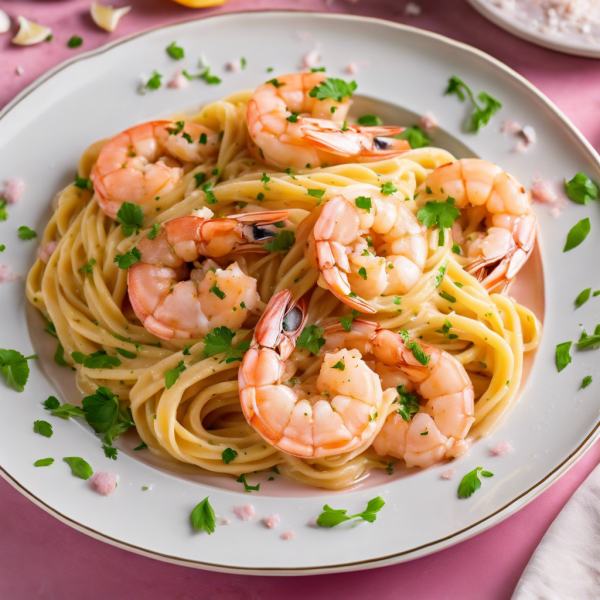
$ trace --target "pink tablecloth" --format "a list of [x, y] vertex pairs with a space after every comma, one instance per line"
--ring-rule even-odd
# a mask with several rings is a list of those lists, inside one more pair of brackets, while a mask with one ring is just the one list
[[[508, 600], [531, 554], [554, 517], [600, 459], [600, 442], [561, 480], [523, 510], [492, 529], [457, 546], [422, 559], [392, 567], [349, 574], [285, 579], [215, 574], [161, 563], [119, 550], [66, 527], [21, 496], [0, 479], [0, 596], [1, 600], [64, 599], [88, 599], [185, 600], [195, 598], [227, 600], [256, 598], [261, 600], [354, 598], [363, 597], [384, 600], [395, 598], [461, 600]], [[53, 27], [53, 43], [25, 48], [10, 47], [8, 33], [0, 37], [0, 107], [6, 104], [22, 89], [49, 68], [82, 51], [89, 50], [128, 33], [219, 12], [277, 8], [356, 13], [410, 23], [473, 45], [509, 64], [540, 88], [566, 113], [596, 147], [600, 147], [600, 62], [565, 56], [525, 43], [496, 28], [473, 11], [463, 0], [417, 0], [423, 11], [418, 17], [404, 17], [405, 0], [286, 0], [232, 0], [223, 7], [202, 11], [186, 9], [166, 0], [115, 0], [113, 4], [135, 6], [122, 22], [117, 33], [107, 34], [94, 27], [87, 10], [92, 0], [0, 0], [0, 7], [14, 17], [20, 14]], [[74, 34], [85, 39], [82, 48], [68, 49], [65, 42]], [[15, 73], [17, 65], [23, 68], [22, 76]]]

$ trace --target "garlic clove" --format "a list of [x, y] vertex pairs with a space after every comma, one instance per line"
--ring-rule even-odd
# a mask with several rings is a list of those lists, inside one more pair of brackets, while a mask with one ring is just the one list
[[97, 2], [93, 2], [91, 8], [91, 16], [94, 21], [100, 28], [110, 32], [114, 32], [122, 16], [131, 10], [131, 6], [115, 9], [110, 6], [103, 5]]
[[0, 10], [0, 33], [6, 33], [10, 28], [10, 19], [9, 17], [4, 11]]
[[37, 23], [30, 21], [20, 15], [17, 19], [19, 26], [19, 30], [15, 37], [12, 39], [12, 43], [25, 46], [32, 45], [45, 41], [48, 36], [51, 35], [51, 29]]

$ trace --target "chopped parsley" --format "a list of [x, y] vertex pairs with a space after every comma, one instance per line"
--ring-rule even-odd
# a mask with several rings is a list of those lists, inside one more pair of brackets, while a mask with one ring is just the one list
[[266, 82], [266, 84], [272, 84], [274, 87], [279, 88], [287, 84], [283, 83], [281, 83], [275, 78]]
[[228, 364], [235, 361], [241, 361], [245, 352], [249, 349], [250, 341], [241, 342], [234, 347], [231, 343], [235, 336], [234, 332], [224, 326], [215, 328], [212, 332], [207, 334], [204, 339], [204, 354], [207, 358], [218, 354], [225, 353], [224, 361]]
[[245, 478], [245, 474], [243, 474], [238, 477], [236, 481], [243, 484], [244, 486], [245, 491], [249, 493], [252, 491], [259, 491], [260, 489], [260, 483], [255, 486], [251, 486], [247, 483]]
[[372, 206], [372, 200], [370, 197], [360, 196], [355, 199], [355, 203], [357, 207], [363, 209], [367, 211], [367, 213], [370, 213]]
[[37, 237], [37, 233], [26, 226], [20, 226], [18, 229], [18, 237], [23, 240], [28, 240], [33, 239]]
[[180, 361], [178, 365], [173, 369], [167, 371], [165, 375], [165, 385], [166, 389], [170, 389], [177, 381], [181, 373], [187, 369], [183, 361]]
[[270, 191], [270, 188], [266, 186], [268, 182], [271, 181], [271, 178], [266, 175], [267, 174], [263, 172], [262, 176], [260, 181], [262, 182], [265, 190]]
[[353, 309], [351, 314], [343, 317], [339, 317], [339, 321], [344, 329], [349, 332], [351, 329], [352, 323], [357, 316], [362, 314], [357, 310]]
[[417, 219], [427, 227], [433, 227], [437, 225], [440, 231], [439, 238], [439, 246], [443, 245], [444, 241], [444, 230], [450, 228], [454, 222], [460, 215], [459, 209], [454, 206], [455, 200], [449, 196], [446, 201], [439, 202], [435, 201], [428, 201], [425, 206], [419, 209], [417, 213]]
[[215, 295], [220, 299], [224, 299], [227, 295], [218, 287], [216, 279], [213, 283], [212, 287], [209, 289], [209, 293], [213, 293]]
[[72, 352], [71, 356], [75, 363], [82, 365], [86, 368], [97, 369], [110, 369], [121, 366], [121, 362], [119, 358], [107, 355], [106, 351], [100, 350], [89, 355], [76, 351]]
[[319, 515], [316, 521], [319, 526], [326, 527], [333, 527], [339, 525], [340, 523], [354, 519], [360, 519], [371, 523], [375, 521], [378, 513], [385, 505], [385, 501], [380, 497], [376, 497], [368, 502], [366, 510], [360, 513], [353, 515], [347, 515], [347, 510], [335, 509], [326, 504], [323, 508], [324, 512]]
[[459, 255], [461, 254], [461, 250], [460, 246], [456, 243], [454, 243], [451, 249], [452, 252]]
[[382, 119], [374, 115], [363, 115], [357, 119], [358, 124], [362, 126], [375, 126], [375, 127], [383, 125]]
[[398, 139], [407, 140], [412, 150], [429, 146], [431, 142], [431, 138], [417, 125], [412, 126], [407, 128], [400, 134], [394, 137]]
[[160, 88], [162, 84], [161, 80], [164, 75], [158, 73], [155, 69], [152, 76], [148, 80], [146, 84], [146, 88], [151, 90], [155, 90]]
[[585, 330], [583, 330], [580, 339], [577, 343], [577, 347], [582, 350], [585, 349], [590, 348], [594, 350], [600, 348], [600, 325], [597, 325], [593, 335], [588, 335]]
[[325, 343], [325, 339], [323, 337], [324, 329], [314, 325], [310, 325], [304, 328], [297, 340], [296, 346], [308, 349], [310, 351], [317, 356], [321, 348]]
[[338, 362], [330, 368], [335, 369], [342, 371], [346, 370], [345, 369], [345, 365], [343, 361], [338, 361]]
[[89, 479], [93, 475], [93, 471], [91, 466], [83, 459], [79, 457], [64, 457], [63, 459], [70, 467], [73, 475], [85, 480]]
[[447, 262], [441, 266], [438, 273], [435, 278], [435, 286], [436, 288], [440, 286], [442, 282], [446, 272], [447, 268]]
[[67, 45], [70, 48], [75, 48], [79, 47], [83, 44], [83, 40], [81, 37], [77, 36], [73, 36], [68, 40]]
[[6, 349], [0, 349], [0, 370], [8, 385], [18, 392], [23, 392], [30, 373], [30, 368], [27, 360], [38, 359], [37, 355], [33, 355], [26, 357], [16, 350]]
[[231, 463], [238, 455], [238, 452], [234, 450], [231, 448], [226, 448], [222, 453], [222, 460], [227, 464]]
[[288, 230], [284, 230], [277, 233], [276, 237], [272, 240], [263, 244], [263, 248], [269, 252], [280, 252], [285, 253], [289, 251], [295, 243], [295, 235], [293, 231]]
[[297, 122], [299, 117], [297, 113], [293, 113], [285, 119], [287, 120], [287, 121], [292, 123], [296, 123]]
[[481, 481], [479, 478], [479, 474], [484, 477], [492, 477], [493, 473], [483, 470], [483, 467], [478, 467], [466, 474], [462, 479], [459, 485], [458, 492], [458, 496], [461, 498], [469, 498], [475, 491], [481, 487]]
[[440, 333], [441, 334], [445, 337], [449, 339], [454, 339], [458, 338], [458, 335], [449, 333], [451, 328], [452, 328], [452, 325], [450, 321], [446, 318], [445, 320], [445, 324], [443, 325], [441, 330], [436, 330], [436, 333]]
[[362, 279], [367, 280], [367, 272], [365, 268], [364, 267], [360, 267], [358, 271], [358, 274]]
[[35, 420], [33, 426], [33, 431], [45, 437], [50, 438], [53, 433], [52, 425], [46, 421], [40, 420]]
[[588, 205], [592, 200], [596, 200], [598, 197], [598, 186], [583, 172], [578, 172], [571, 180], [567, 181], [565, 179], [565, 189], [568, 197], [575, 202], [584, 205]]
[[155, 223], [152, 228], [150, 232], [148, 233], [146, 237], [151, 240], [154, 239], [161, 229], [161, 225], [157, 223]]
[[308, 195], [316, 198], [321, 199], [325, 193], [325, 190], [315, 189], [307, 189], [307, 193]]
[[52, 458], [43, 458], [45, 459], [40, 459], [35, 462], [34, 465], [36, 467], [44, 467], [52, 465], [54, 463], [54, 459]]
[[309, 92], [309, 96], [318, 100], [332, 99], [337, 102], [342, 102], [344, 98], [351, 96], [357, 87], [356, 81], [347, 82], [338, 78], [328, 78], [323, 82], [316, 86]]
[[133, 265], [141, 260], [141, 253], [136, 246], [132, 250], [122, 255], [119, 254], [115, 255], [113, 262], [118, 264], [119, 269], [127, 269]]
[[497, 100], [485, 92], [481, 92], [476, 98], [482, 103], [479, 105], [472, 91], [462, 80], [455, 76], [451, 76], [445, 95], [455, 94], [462, 102], [468, 97], [473, 105], [474, 111], [471, 117], [469, 128], [472, 131], [476, 132], [489, 123], [492, 116], [502, 108], [502, 104]]
[[89, 190], [93, 189], [93, 185], [91, 179], [84, 178], [80, 177], [78, 173], [76, 173], [75, 176], [75, 180], [74, 185], [78, 188], [84, 190]]
[[567, 240], [563, 252], [569, 251], [582, 243], [586, 238], [590, 232], [591, 228], [590, 219], [586, 218], [577, 223], [568, 233]]
[[172, 42], [166, 49], [166, 51], [172, 58], [176, 60], [180, 60], [185, 57], [185, 53], [182, 47], [177, 46], [176, 42]]
[[4, 198], [0, 198], [0, 221], [6, 221], [8, 218], [8, 213], [6, 210], [7, 202]]
[[212, 187], [212, 183], [208, 182], [209, 183], [205, 183], [202, 187], [202, 191], [204, 191], [206, 198], [206, 202], [209, 204], [214, 204], [218, 202], [217, 198], [216, 197], [211, 189]]
[[88, 263], [78, 269], [79, 274], [80, 273], [87, 274], [92, 274], [93, 272], [93, 265], [97, 262], [95, 258], [91, 258], [88, 262]]
[[215, 532], [216, 518], [215, 512], [209, 502], [209, 496], [208, 496], [198, 504], [193, 510], [190, 516], [191, 523], [194, 529], [205, 531], [209, 535]]
[[129, 202], [124, 202], [119, 209], [116, 218], [117, 223], [121, 224], [124, 235], [128, 237], [134, 234], [138, 234], [143, 224], [144, 216], [143, 212], [140, 206]]
[[415, 341], [405, 342], [405, 347], [412, 351], [413, 355], [418, 362], [425, 366], [427, 365], [431, 357], [425, 353], [419, 344]]
[[111, 446], [115, 439], [130, 428], [135, 426], [132, 417], [130, 408], [122, 410], [120, 406], [119, 398], [114, 394], [108, 388], [101, 386], [92, 394], [82, 399], [82, 405], [87, 423], [93, 428], [96, 433], [103, 433], [102, 443]]
[[570, 364], [572, 359], [570, 355], [570, 350], [572, 343], [571, 341], [556, 345], [556, 365], [559, 372], [563, 370], [569, 364]]
[[589, 300], [591, 293], [591, 288], [587, 288], [580, 293], [575, 300], [575, 304], [577, 308], [581, 307], [583, 304]]
[[593, 381], [591, 376], [587, 376], [583, 379], [582, 383], [581, 388], [584, 389], [589, 386], [592, 382]]
[[144, 442], [141, 443], [141, 444], [133, 449], [135, 451], [140, 451], [148, 448], [147, 444]]
[[456, 302], [456, 298], [453, 296], [452, 296], [446, 292], [441, 292], [440, 291], [439, 296], [448, 301], [452, 303], [454, 303]]
[[118, 454], [118, 449], [114, 447], [103, 444], [102, 446], [104, 453], [106, 457], [113, 460], [117, 460]]
[[392, 182], [387, 182], [381, 186], [381, 193], [384, 195], [389, 195], [398, 191], [397, 189]]
[[419, 404], [417, 399], [415, 396], [404, 391], [404, 385], [396, 386], [399, 396], [399, 401], [400, 408], [398, 408], [398, 412], [404, 421], [409, 422], [413, 417], [419, 410]]

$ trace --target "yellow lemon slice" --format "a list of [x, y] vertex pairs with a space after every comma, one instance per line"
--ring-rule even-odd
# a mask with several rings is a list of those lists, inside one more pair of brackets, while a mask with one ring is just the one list
[[21, 16], [20, 15], [17, 19], [19, 26], [19, 30], [16, 36], [12, 39], [12, 43], [19, 45], [33, 45], [44, 41], [51, 33], [51, 29], [29, 20]]
[[121, 17], [131, 10], [131, 6], [115, 9], [111, 6], [106, 6], [97, 2], [93, 2], [90, 10], [92, 18], [99, 27], [109, 32], [114, 32]]

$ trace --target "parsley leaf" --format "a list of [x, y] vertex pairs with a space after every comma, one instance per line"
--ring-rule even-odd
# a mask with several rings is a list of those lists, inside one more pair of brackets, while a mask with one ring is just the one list
[[415, 396], [404, 391], [404, 384], [396, 387], [399, 395], [399, 401], [400, 407], [398, 411], [404, 421], [410, 421], [419, 410], [419, 405], [418, 400]]
[[446, 292], [441, 292], [440, 291], [439, 296], [448, 301], [452, 303], [454, 303], [456, 302], [456, 298]]
[[592, 200], [596, 200], [598, 197], [598, 188], [594, 182], [583, 172], [578, 172], [571, 180], [567, 181], [565, 179], [565, 189], [568, 197], [575, 202], [584, 205], [588, 205]]
[[245, 474], [243, 474], [238, 477], [236, 481], [239, 482], [243, 484], [246, 492], [250, 493], [252, 491], [259, 491], [260, 489], [260, 483], [255, 486], [251, 486], [247, 483], [245, 478]]
[[117, 357], [107, 355], [106, 351], [101, 350], [88, 355], [76, 351], [71, 353], [71, 356], [75, 363], [80, 364], [87, 368], [96, 369], [100, 369], [104, 368], [111, 369], [114, 367], [118, 367], [122, 364], [119, 358]]
[[[196, 184], [196, 188], [203, 184], [207, 175], [203, 172], [198, 172], [200, 173], [195, 173], [193, 176], [195, 180]], [[206, 143], [206, 142], [207, 141], [203, 142]]]
[[216, 518], [215, 512], [209, 502], [209, 496], [208, 496], [198, 504], [193, 510], [190, 516], [191, 523], [194, 529], [203, 530], [209, 535], [215, 532]]
[[202, 187], [202, 189], [205, 193], [206, 198], [206, 202], [209, 204], [214, 204], [218, 202], [218, 201], [214, 193], [211, 188], [212, 188], [212, 183], [208, 182], [210, 183], [205, 183]]
[[245, 352], [249, 349], [249, 341], [239, 343], [234, 347], [231, 343], [235, 336], [234, 332], [224, 326], [215, 328], [212, 332], [207, 334], [204, 339], [204, 353], [207, 358], [217, 354], [226, 353], [224, 360], [228, 364], [235, 361], [241, 361]]
[[591, 376], [587, 376], [583, 379], [582, 383], [581, 388], [584, 389], [589, 386], [592, 382], [593, 381]]
[[425, 366], [427, 365], [431, 357], [425, 353], [419, 344], [415, 341], [411, 341], [409, 342], [405, 342], [405, 347], [412, 351], [413, 355], [418, 362]]
[[308, 349], [314, 354], [318, 355], [321, 347], [325, 344], [325, 339], [322, 337], [325, 329], [315, 326], [317, 325], [311, 325], [304, 328], [297, 340], [296, 346]]
[[162, 84], [161, 80], [163, 76], [163, 75], [159, 73], [155, 70], [153, 73], [152, 77], [148, 80], [146, 84], [146, 88], [151, 90], [155, 90], [160, 88]]
[[4, 198], [0, 198], [0, 221], [6, 221], [8, 218], [8, 213], [6, 210], [7, 202]]
[[577, 223], [568, 233], [567, 240], [563, 252], [569, 251], [582, 243], [590, 232], [591, 228], [590, 219], [586, 218]]
[[435, 287], [438, 288], [441, 284], [445, 275], [447, 268], [447, 262], [440, 267], [438, 274], [435, 278]]
[[74, 185], [80, 189], [85, 190], [92, 190], [93, 188], [93, 184], [91, 180], [91, 179], [84, 178], [80, 177], [78, 173], [77, 174], [76, 172], [75, 177]]
[[45, 437], [50, 438], [53, 433], [52, 425], [46, 421], [40, 420], [35, 420], [33, 426], [33, 431]]
[[277, 88], [279, 88], [287, 84], [283, 83], [280, 83], [275, 77], [274, 79], [267, 81], [266, 84], [271, 84]]
[[173, 369], [167, 371], [165, 375], [165, 385], [166, 389], [170, 389], [177, 381], [181, 373], [187, 368], [182, 360], [178, 365]]
[[238, 456], [238, 452], [230, 448], [226, 448], [222, 453], [222, 459], [227, 465], [231, 462]]
[[83, 44], [83, 40], [81, 37], [77, 36], [73, 36], [68, 40], [67, 45], [70, 48], [74, 48], [79, 47]]
[[85, 415], [84, 411], [79, 407], [66, 403], [61, 405], [57, 398], [53, 396], [49, 396], [47, 400], [43, 402], [44, 409], [49, 411], [52, 415], [66, 420], [70, 417], [84, 417]]
[[444, 95], [456, 94], [462, 102], [468, 96], [474, 108], [470, 123], [470, 130], [476, 132], [483, 127], [488, 124], [492, 116], [502, 108], [502, 104], [497, 100], [485, 92], [481, 92], [476, 98], [482, 103], [481, 107], [476, 100], [472, 91], [462, 80], [455, 76], [451, 76], [449, 83]]
[[113, 262], [118, 264], [119, 269], [127, 269], [133, 265], [141, 260], [141, 253], [137, 247], [133, 247], [132, 250], [122, 255], [119, 254], [115, 256]]
[[215, 295], [220, 299], [224, 299], [227, 295], [218, 287], [216, 279], [213, 283], [212, 287], [209, 289], [209, 293], [213, 293]]
[[284, 230], [277, 233], [276, 237], [272, 240], [262, 245], [264, 249], [270, 252], [280, 252], [285, 253], [289, 251], [295, 243], [295, 235], [293, 231], [288, 230]]
[[26, 226], [20, 226], [18, 229], [18, 237], [23, 240], [29, 240], [37, 237], [37, 233]]
[[104, 453], [106, 457], [113, 460], [117, 460], [118, 452], [117, 448], [103, 444], [102, 446]]
[[135, 451], [140, 451], [148, 448], [147, 444], [144, 442], [141, 443], [141, 444], [133, 449]]
[[373, 115], [363, 115], [357, 119], [358, 124], [362, 126], [379, 126], [383, 125], [382, 119], [377, 116]]
[[176, 45], [176, 42], [172, 42], [166, 49], [166, 51], [172, 58], [176, 60], [180, 60], [184, 58], [185, 54], [184, 49]]
[[95, 258], [91, 258], [88, 262], [88, 263], [78, 269], [78, 272], [85, 274], [92, 274], [93, 272], [93, 265], [97, 262]]
[[446, 201], [441, 202], [433, 201], [435, 202], [428, 201], [425, 206], [419, 209], [417, 213], [417, 219], [427, 227], [434, 227], [436, 224], [440, 230], [440, 235], [443, 230], [451, 227], [454, 222], [460, 215], [459, 209], [454, 206], [455, 199], [448, 197]]
[[393, 193], [398, 191], [397, 189], [392, 182], [386, 182], [385, 184], [381, 186], [381, 193], [384, 195], [389, 195]]
[[132, 419], [130, 409], [121, 410], [118, 397], [111, 392], [111, 390], [105, 387], [99, 387], [93, 395], [86, 396], [82, 401], [82, 404], [86, 420], [96, 433], [103, 433], [102, 442], [110, 447], [113, 441], [122, 433], [135, 425]]
[[400, 134], [394, 137], [398, 139], [407, 140], [412, 150], [429, 146], [431, 142], [431, 138], [417, 125], [412, 126], [407, 128]]
[[372, 206], [372, 200], [370, 197], [360, 196], [355, 199], [355, 203], [357, 207], [363, 209], [367, 211], [367, 213], [370, 213]]
[[63, 460], [68, 463], [71, 469], [73, 475], [85, 480], [89, 479], [93, 475], [93, 471], [90, 465], [83, 459], [79, 457], [64, 457]]
[[123, 234], [128, 237], [134, 234], [138, 234], [143, 224], [144, 216], [143, 212], [140, 206], [129, 202], [124, 202], [119, 209], [115, 220], [122, 225]]
[[332, 99], [338, 102], [342, 102], [344, 98], [351, 96], [357, 87], [356, 81], [347, 82], [338, 78], [327, 78], [324, 82], [316, 86], [309, 92], [309, 96], [319, 100]]
[[356, 317], [361, 315], [360, 311], [353, 309], [351, 314], [343, 317], [339, 317], [339, 321], [344, 329], [349, 332], [351, 329], [352, 323]]
[[579, 341], [577, 343], [577, 347], [580, 349], [585, 349], [590, 348], [595, 350], [600, 348], [600, 325], [597, 325], [593, 335], [588, 335], [584, 329]]
[[4, 377], [8, 385], [18, 392], [23, 392], [29, 376], [30, 369], [27, 361], [31, 359], [38, 359], [37, 355], [32, 355], [28, 357], [24, 357], [21, 353], [15, 350], [7, 349], [0, 349], [0, 371]]
[[353, 519], [360, 519], [373, 523], [376, 519], [377, 513], [384, 507], [385, 501], [380, 497], [376, 497], [368, 502], [366, 510], [360, 513], [353, 515], [347, 515], [347, 510], [333, 509], [328, 505], [323, 506], [323, 513], [317, 519], [317, 524], [324, 527], [333, 527], [345, 521]]
[[442, 326], [442, 330], [436, 330], [436, 333], [440, 333], [444, 335], [444, 337], [451, 339], [455, 339], [458, 338], [458, 335], [449, 333], [452, 326], [451, 322], [446, 318], [445, 320], [445, 324]]
[[563, 370], [569, 364], [570, 364], [572, 359], [569, 352], [572, 344], [571, 340], [557, 345], [556, 348], [556, 365], [559, 372]]
[[43, 458], [45, 459], [40, 459], [35, 462], [34, 465], [36, 467], [44, 467], [52, 465], [54, 463], [54, 459], [52, 458]]
[[322, 198], [325, 192], [325, 190], [317, 189], [307, 189], [307, 194], [310, 196], [320, 199]]
[[591, 293], [591, 288], [587, 288], [580, 293], [575, 300], [575, 304], [577, 308], [581, 307], [583, 304], [589, 300]]
[[345, 365], [343, 361], [338, 361], [338, 362], [330, 368], [334, 369], [337, 369], [341, 371], [344, 371], [345, 369]]
[[483, 467], [478, 467], [466, 474], [462, 479], [459, 485], [458, 494], [460, 498], [469, 498], [475, 491], [481, 487], [481, 481], [479, 478], [479, 474], [485, 477], [492, 477], [493, 475], [490, 471], [483, 471]]

